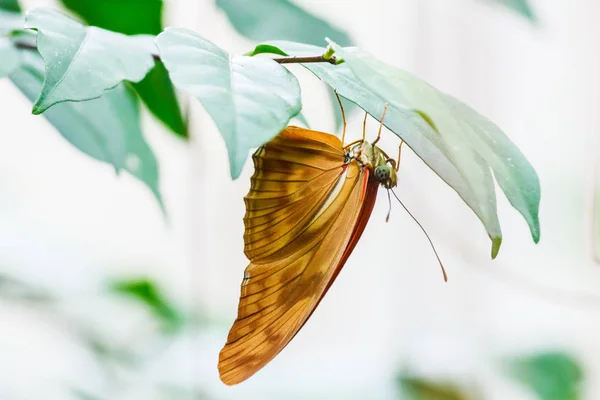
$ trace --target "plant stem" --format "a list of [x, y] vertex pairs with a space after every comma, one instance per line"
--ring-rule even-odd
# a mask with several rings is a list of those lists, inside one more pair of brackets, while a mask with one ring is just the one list
[[[319, 56], [297, 57], [285, 57], [273, 58], [274, 61], [281, 64], [304, 63], [329, 63], [335, 65], [337, 64], [337, 60], [335, 56], [331, 56], [330, 58], [325, 58], [324, 55], [317, 55]], [[37, 44], [30, 41], [25, 41], [15, 40], [14, 44], [17, 48], [29, 50], [37, 50]], [[160, 56], [156, 53], [151, 53], [155, 61], [160, 61]]]
[[328, 63], [336, 65], [337, 60], [335, 56], [329, 58], [325, 58], [322, 54], [318, 56], [300, 57], [289, 57], [273, 58], [273, 60], [281, 64], [302, 63]]

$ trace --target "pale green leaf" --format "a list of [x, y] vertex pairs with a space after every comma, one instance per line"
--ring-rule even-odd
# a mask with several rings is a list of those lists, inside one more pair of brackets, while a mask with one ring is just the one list
[[0, 35], [5, 35], [13, 31], [20, 30], [24, 29], [24, 16], [18, 12], [6, 11], [0, 8]]
[[348, 34], [344, 31], [334, 27], [326, 21], [304, 10], [289, 0], [216, 0], [217, 6], [224, 11], [235, 29], [244, 36], [256, 41], [263, 41], [276, 39], [293, 41], [317, 45], [321, 43], [328, 37], [345, 46], [351, 44], [351, 40]]
[[[540, 231], [538, 215], [540, 198], [540, 185], [536, 172], [521, 152], [509, 139], [499, 127], [464, 103], [436, 89], [422, 80], [400, 69], [380, 61], [368, 53], [355, 48], [342, 48], [334, 44], [336, 51], [346, 62], [357, 78], [368, 88], [385, 101], [396, 108], [417, 114], [421, 117], [424, 112], [435, 124], [437, 131], [430, 129], [424, 132], [443, 152], [461, 174], [469, 188], [470, 194], [458, 192], [481, 219], [492, 239], [499, 246], [501, 237], [497, 214], [494, 184], [491, 171], [510, 202], [523, 216], [529, 225], [534, 242], [539, 242]], [[403, 132], [396, 132], [399, 136], [403, 137]], [[497, 251], [492, 250], [493, 258]]]
[[[339, 132], [343, 125], [343, 116], [338, 102], [334, 92], [331, 90], [329, 93], [330, 101], [332, 105], [333, 109], [334, 119], [335, 124], [336, 132]], [[346, 119], [349, 119], [352, 114], [357, 110], [357, 106], [352, 102], [348, 100], [342, 96], [340, 96], [341, 101], [345, 116]]]
[[[157, 35], [163, 30], [162, 24], [163, 2], [159, 0], [128, 0], [112, 1], [108, 3], [104, 0], [60, 0], [68, 9], [74, 12], [90, 25], [112, 31], [130, 35], [144, 34]], [[136, 91], [149, 110], [153, 114], [178, 136], [187, 137], [187, 125], [182, 115], [179, 103], [165, 67], [159, 60], [143, 80], [133, 85]]]
[[165, 64], [175, 85], [197, 97], [214, 120], [225, 142], [229, 155], [231, 177], [238, 178], [250, 149], [261, 145], [279, 133], [301, 109], [300, 88], [297, 79], [284, 67], [271, 60], [243, 56], [231, 55], [192, 31], [183, 29], [169, 28], [156, 38], [161, 57]]
[[149, 46], [147, 37], [131, 37], [93, 27], [86, 27], [56, 11], [40, 8], [29, 12], [26, 17], [26, 28], [38, 30], [37, 41], [38, 49], [46, 64], [46, 74], [42, 91], [33, 108], [34, 114], [39, 114], [55, 104], [66, 101], [82, 101], [100, 97], [105, 91], [114, 87], [124, 80], [135, 82], [140, 81], [155, 64]]
[[[352, 39], [346, 31], [336, 28], [325, 20], [305, 10], [289, 0], [217, 0], [217, 6], [225, 12], [234, 28], [242, 35], [256, 41], [275, 40], [283, 40], [316, 45], [321, 45], [327, 36], [343, 46], [352, 45]], [[336, 98], [331, 91], [330, 98], [333, 109], [336, 130], [338, 131], [342, 125], [342, 115]], [[347, 118], [357, 109], [355, 105], [342, 99]], [[261, 52], [266, 52], [264, 48]]]
[[[122, 84], [109, 91], [100, 98], [84, 102], [73, 102], [58, 104], [43, 114], [56, 128], [64, 138], [84, 153], [96, 159], [113, 165], [116, 170], [125, 169], [138, 178], [150, 188], [162, 207], [162, 201], [158, 184], [158, 167], [156, 159], [144, 138], [140, 124], [138, 101], [132, 91]], [[23, 52], [23, 64], [10, 76], [13, 82], [32, 102], [40, 92], [44, 76], [44, 63], [40, 56], [33, 52]]]
[[21, 57], [19, 51], [8, 38], [0, 37], [0, 78], [7, 76], [19, 66]]

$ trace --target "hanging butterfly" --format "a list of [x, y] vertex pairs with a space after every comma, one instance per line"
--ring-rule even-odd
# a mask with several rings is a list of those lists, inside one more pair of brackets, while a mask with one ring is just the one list
[[342, 140], [333, 135], [289, 125], [277, 136], [256, 151], [253, 156], [255, 171], [251, 179], [251, 189], [245, 198], [246, 212], [245, 216], [244, 251], [250, 262], [244, 273], [237, 317], [229, 333], [226, 344], [220, 352], [218, 366], [221, 380], [228, 385], [240, 383], [250, 377], [269, 362], [289, 343], [310, 317], [344, 265], [362, 234], [372, 212], [380, 184], [389, 191], [397, 184], [398, 160], [393, 160], [375, 144], [379, 141], [387, 106], [385, 107], [377, 137], [372, 144], [365, 140], [366, 114], [363, 126], [363, 139], [343, 146], [346, 129], [344, 111], [342, 107], [343, 127]]

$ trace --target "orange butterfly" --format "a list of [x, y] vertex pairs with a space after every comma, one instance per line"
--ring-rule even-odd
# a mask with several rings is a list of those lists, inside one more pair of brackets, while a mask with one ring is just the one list
[[389, 190], [396, 186], [398, 163], [374, 144], [379, 140], [385, 114], [385, 108], [377, 138], [372, 144], [364, 140], [365, 131], [363, 123], [363, 139], [343, 146], [346, 127], [345, 117], [342, 141], [333, 135], [288, 125], [280, 134], [256, 151], [253, 156], [255, 171], [251, 179], [251, 188], [245, 199], [246, 209], [244, 242], [244, 251], [250, 262], [244, 273], [237, 317], [229, 333], [226, 344], [220, 352], [218, 366], [221, 380], [226, 384], [233, 385], [246, 380], [269, 362], [288, 344], [312, 314], [347, 260], [359, 239], [368, 221], [374, 206], [379, 185]]

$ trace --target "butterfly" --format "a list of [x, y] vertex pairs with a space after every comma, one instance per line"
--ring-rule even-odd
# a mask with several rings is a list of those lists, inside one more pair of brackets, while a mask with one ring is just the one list
[[330, 134], [293, 126], [289, 126], [255, 152], [253, 158], [255, 171], [251, 179], [251, 188], [245, 199], [246, 212], [245, 216], [244, 251], [250, 262], [244, 273], [237, 317], [231, 328], [225, 344], [219, 355], [218, 368], [221, 380], [228, 385], [237, 384], [247, 379], [272, 360], [294, 337], [313, 313], [346, 262], [364, 231], [374, 206], [379, 186], [391, 190], [397, 183], [398, 160], [392, 159], [376, 145], [381, 135], [386, 106], [375, 142], [370, 143], [364, 139], [367, 114], [363, 126], [363, 139], [343, 146], [346, 128], [345, 115], [342, 107], [344, 126], [342, 139]]

